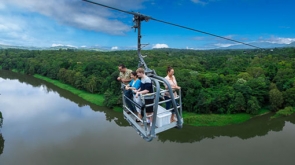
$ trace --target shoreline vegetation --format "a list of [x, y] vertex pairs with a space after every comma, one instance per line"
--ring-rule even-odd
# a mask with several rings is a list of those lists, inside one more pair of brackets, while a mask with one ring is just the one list
[[45, 81], [53, 84], [58, 87], [68, 91], [76, 95], [89, 102], [99, 106], [103, 106], [104, 99], [103, 95], [96, 94], [92, 94], [88, 92], [80, 90], [77, 89], [69, 85], [63, 83], [57, 80], [55, 80], [36, 74], [35, 73], [34, 77]]

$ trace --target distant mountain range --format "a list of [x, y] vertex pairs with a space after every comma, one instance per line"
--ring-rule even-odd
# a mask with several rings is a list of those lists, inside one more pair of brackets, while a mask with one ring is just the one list
[[[88, 47], [78, 47], [68, 46], [62, 45], [64, 46], [43, 47], [32, 47], [20, 46], [2, 45], [0, 43], [0, 49], [18, 49], [37, 50], [60, 50], [58, 49], [67, 50], [82, 50], [101, 51], [112, 51], [112, 48], [110, 47], [100, 47], [96, 46]], [[249, 44], [262, 48], [270, 49], [273, 48], [291, 47], [295, 47], [295, 42], [293, 42], [289, 44], [281, 44], [266, 42], [253, 42]], [[234, 45], [226, 47], [217, 47], [214, 49], [252, 49], [254, 48], [246, 45], [238, 44], [240, 45]], [[117, 50], [116, 48], [115, 52]], [[122, 49], [117, 49], [120, 50]]]

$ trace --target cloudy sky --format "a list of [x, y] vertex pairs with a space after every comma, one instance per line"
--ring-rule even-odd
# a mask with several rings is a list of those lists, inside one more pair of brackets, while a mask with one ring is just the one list
[[[4, 45], [46, 47], [65, 45], [79, 47], [93, 47], [91, 46], [103, 47], [114, 50], [119, 49], [136, 49], [137, 35], [132, 28], [132, 15], [109, 9], [79, 0], [0, 0], [0, 44]], [[295, 4], [295, 0], [91, 0], [100, 3], [124, 10], [129, 11], [139, 12], [157, 19], [185, 26], [247, 43], [267, 42], [271, 43], [288, 44], [295, 41], [295, 12], [294, 8]], [[147, 22], [142, 22], [142, 43], [149, 43], [146, 49], [164, 47], [175, 48], [204, 49], [229, 46], [236, 43], [196, 32], [150, 20]]]

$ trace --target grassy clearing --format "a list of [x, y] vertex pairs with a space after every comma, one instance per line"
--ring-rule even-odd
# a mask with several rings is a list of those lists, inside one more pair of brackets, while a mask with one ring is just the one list
[[187, 124], [195, 126], [223, 126], [227, 125], [238, 124], [246, 121], [252, 118], [250, 114], [208, 114], [199, 114], [183, 112], [184, 123]]
[[84, 99], [85, 100], [97, 105], [102, 106], [103, 106], [104, 99], [103, 95], [94, 94], [86, 92], [87, 91], [79, 90], [69, 85], [62, 83], [61, 82], [57, 80], [53, 80], [49, 78], [39, 75], [35, 74], [34, 77], [40, 79], [41, 79], [50, 83], [54, 84], [54, 85], [66, 90], [67, 90], [76, 95]]

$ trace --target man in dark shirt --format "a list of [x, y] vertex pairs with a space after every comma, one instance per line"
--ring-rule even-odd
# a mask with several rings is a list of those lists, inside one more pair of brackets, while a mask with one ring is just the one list
[[[145, 75], [145, 72], [143, 68], [139, 68], [136, 70], [138, 77], [142, 78], [141, 79], [141, 83], [140, 88], [136, 93], [135, 97], [138, 97], [139, 94], [142, 94], [153, 93], [153, 90], [152, 81], [149, 77]], [[145, 101], [145, 105], [152, 104], [154, 101], [154, 95], [149, 95], [151, 96], [144, 96]], [[146, 107], [146, 112], [148, 116], [152, 114], [153, 112], [153, 106], [149, 106], [151, 107]], [[150, 121], [152, 121], [152, 117], [150, 117]]]

